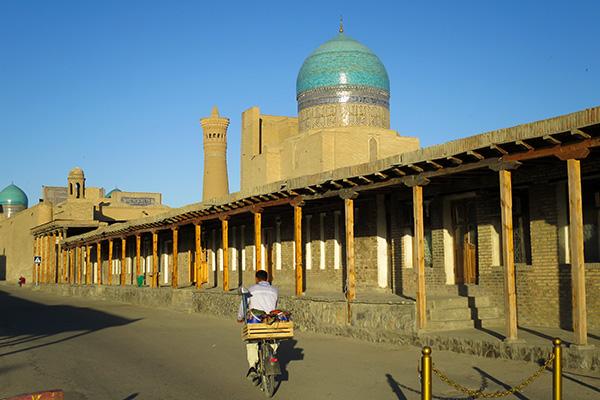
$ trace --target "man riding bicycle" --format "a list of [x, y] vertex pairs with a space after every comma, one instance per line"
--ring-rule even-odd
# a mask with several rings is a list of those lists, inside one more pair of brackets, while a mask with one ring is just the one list
[[[268, 314], [277, 308], [278, 294], [278, 290], [268, 282], [269, 276], [267, 271], [260, 270], [255, 273], [256, 284], [248, 288], [249, 294], [247, 295], [248, 301], [247, 310], [258, 310]], [[252, 381], [256, 381], [258, 377], [256, 370], [256, 365], [259, 361], [258, 352], [258, 344], [255, 342], [247, 342], [246, 346], [249, 369], [247, 375], [248, 379]], [[243, 297], [238, 312], [238, 322], [244, 322], [247, 316], [244, 313], [244, 302], [247, 298]], [[277, 345], [272, 345], [274, 353], [276, 350]]]

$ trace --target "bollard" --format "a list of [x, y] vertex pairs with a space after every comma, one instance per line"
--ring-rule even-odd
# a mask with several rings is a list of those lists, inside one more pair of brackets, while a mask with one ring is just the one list
[[558, 337], [552, 340], [554, 345], [553, 349], [553, 353], [554, 357], [553, 362], [553, 400], [562, 400], [562, 356], [561, 341]]
[[432, 383], [431, 381], [432, 375], [431, 348], [429, 346], [425, 346], [422, 351], [421, 368], [421, 400], [432, 400]]

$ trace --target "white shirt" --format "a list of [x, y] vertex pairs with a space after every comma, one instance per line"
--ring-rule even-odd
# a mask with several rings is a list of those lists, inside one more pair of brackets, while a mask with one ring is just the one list
[[[268, 313], [277, 308], [278, 294], [278, 289], [274, 287], [268, 282], [265, 281], [261, 281], [256, 284], [248, 288], [249, 293], [248, 310], [252, 309], [256, 309], [264, 311]], [[241, 302], [238, 313], [238, 319], [242, 319], [246, 317], [243, 314], [243, 304]]]

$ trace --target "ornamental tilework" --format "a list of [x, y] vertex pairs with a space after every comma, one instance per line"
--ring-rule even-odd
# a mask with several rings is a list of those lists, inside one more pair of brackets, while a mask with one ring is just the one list
[[309, 90], [317, 88], [338, 85], [357, 85], [377, 88], [389, 92], [389, 80], [387, 72], [379, 59], [369, 48], [341, 33], [334, 38], [325, 43], [315, 50], [305, 61], [300, 70], [297, 80], [297, 95]]

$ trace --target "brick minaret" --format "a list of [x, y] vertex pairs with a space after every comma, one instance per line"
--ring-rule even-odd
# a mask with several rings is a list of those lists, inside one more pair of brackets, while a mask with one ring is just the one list
[[229, 194], [226, 154], [227, 142], [227, 130], [229, 123], [229, 119], [220, 117], [216, 106], [212, 108], [211, 116], [200, 120], [203, 131], [204, 155], [203, 201]]

